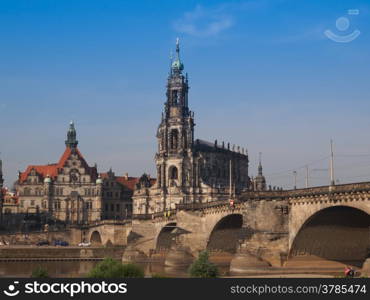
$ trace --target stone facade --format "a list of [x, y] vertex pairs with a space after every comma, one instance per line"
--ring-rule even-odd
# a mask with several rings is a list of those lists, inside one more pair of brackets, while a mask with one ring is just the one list
[[158, 148], [155, 158], [157, 177], [155, 184], [151, 184], [143, 177], [139, 183], [133, 197], [135, 215], [150, 214], [163, 212], [175, 209], [177, 204], [198, 203], [223, 200], [227, 201], [250, 187], [250, 179], [248, 175], [248, 158], [247, 151], [242, 148], [218, 143], [217, 140], [213, 143], [198, 139], [194, 140], [194, 113], [188, 108], [188, 92], [189, 88], [187, 74], [183, 75], [183, 65], [179, 56], [179, 43], [176, 47], [177, 58], [172, 63], [167, 83], [167, 99], [161, 121], [157, 131]]
[[4, 215], [18, 213], [19, 211], [18, 199], [17, 195], [13, 192], [9, 191], [7, 188], [3, 188], [3, 192], [2, 190], [3, 195], [3, 199], [2, 212]]
[[62, 221], [68, 224], [86, 224], [104, 219], [123, 219], [131, 216], [132, 208], [132, 195], [134, 186], [137, 182], [137, 178], [125, 176], [121, 177], [117, 177], [111, 169], [106, 173], [98, 174], [97, 166], [90, 167], [77, 147], [76, 131], [72, 122], [71, 122], [66, 141], [66, 149], [58, 163], [46, 165], [32, 165], [27, 167], [26, 171], [19, 173], [19, 177], [15, 185], [19, 206], [18, 212], [26, 214], [43, 213], [56, 220]]

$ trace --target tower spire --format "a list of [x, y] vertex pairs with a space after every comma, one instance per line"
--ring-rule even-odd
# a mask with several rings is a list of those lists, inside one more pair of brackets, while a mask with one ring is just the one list
[[176, 57], [179, 61], [180, 59], [180, 54], [179, 56], [180, 52], [179, 38], [177, 36], [176, 43]]
[[177, 38], [176, 41], [176, 55], [175, 59], [172, 63], [172, 73], [177, 74], [181, 74], [181, 73], [184, 68], [184, 67], [180, 59], [180, 49], [179, 38]]
[[259, 152], [259, 160], [258, 171], [258, 175], [261, 176], [263, 175], [262, 170], [263, 170], [262, 167], [262, 161], [261, 163], [262, 159], [261, 160], [262, 156], [262, 152]]
[[67, 139], [65, 142], [66, 146], [69, 148], [74, 149], [77, 147], [78, 143], [76, 136], [77, 136], [75, 126], [73, 121], [71, 121], [69, 125], [69, 129], [67, 133]]
[[259, 152], [259, 159], [258, 170], [258, 174], [255, 178], [254, 182], [255, 184], [255, 188], [257, 191], [261, 191], [266, 190], [266, 180], [264, 176], [263, 177], [262, 160], [262, 154], [263, 153]]

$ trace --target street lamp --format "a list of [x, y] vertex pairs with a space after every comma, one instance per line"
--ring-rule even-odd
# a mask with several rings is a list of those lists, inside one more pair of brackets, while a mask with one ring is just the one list
[[293, 171], [294, 179], [294, 189], [296, 189], [297, 183], [297, 171]]

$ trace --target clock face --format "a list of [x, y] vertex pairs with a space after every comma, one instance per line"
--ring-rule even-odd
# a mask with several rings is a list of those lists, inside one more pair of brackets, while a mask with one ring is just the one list
[[73, 168], [70, 172], [70, 181], [74, 183], [75, 182], [77, 182], [79, 178], [79, 174], [78, 170], [74, 169]]

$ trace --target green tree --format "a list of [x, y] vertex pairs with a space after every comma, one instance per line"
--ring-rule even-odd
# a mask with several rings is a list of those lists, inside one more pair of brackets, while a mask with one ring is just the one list
[[218, 277], [219, 273], [217, 267], [213, 263], [209, 262], [209, 255], [207, 251], [201, 251], [197, 260], [193, 262], [189, 269], [189, 273], [191, 277], [208, 278], [213, 278]]
[[37, 267], [37, 268], [32, 271], [31, 278], [49, 278], [49, 274], [48, 274], [47, 270], [40, 266]]
[[130, 263], [128, 264], [123, 264], [120, 262], [111, 258], [106, 258], [100, 262], [89, 272], [88, 277], [93, 278], [143, 278], [144, 274], [143, 270], [138, 265]]

